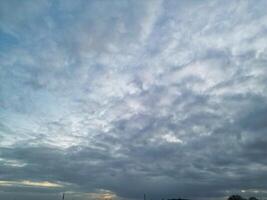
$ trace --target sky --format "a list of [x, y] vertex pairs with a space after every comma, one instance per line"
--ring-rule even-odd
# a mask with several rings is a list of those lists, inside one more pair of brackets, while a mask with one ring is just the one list
[[221, 200], [232, 194], [240, 194], [245, 197], [253, 196], [267, 198], [267, 21], [267, 0], [145, 0], [50, 0], [0, 0], [0, 200], [50, 200], [59, 199], [64, 191], [66, 200], [141, 200], [145, 192], [148, 200], [154, 200], [183, 197], [195, 200]]

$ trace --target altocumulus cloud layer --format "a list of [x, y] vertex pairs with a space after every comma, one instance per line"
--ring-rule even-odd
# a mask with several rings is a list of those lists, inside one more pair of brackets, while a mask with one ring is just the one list
[[1, 0], [0, 6], [0, 199], [48, 200], [59, 199], [60, 192], [66, 192], [67, 197], [81, 200], [98, 198], [129, 199], [140, 199], [145, 192], [150, 199], [181, 197], [197, 199], [222, 199], [233, 193], [243, 193], [243, 195], [267, 196], [267, 56], [267, 1], [262, 0], [158, 1], [77, 1], [58, 0], [54, 1], [31, 0], [21, 1]]

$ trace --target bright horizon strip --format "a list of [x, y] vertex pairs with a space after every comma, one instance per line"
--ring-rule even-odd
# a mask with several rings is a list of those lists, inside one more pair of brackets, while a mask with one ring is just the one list
[[35, 182], [27, 180], [19, 181], [1, 181], [0, 179], [0, 186], [13, 186], [28, 187], [28, 186], [31, 187], [37, 187], [48, 188], [63, 187], [63, 185], [59, 185], [61, 184], [45, 181], [39, 182]]

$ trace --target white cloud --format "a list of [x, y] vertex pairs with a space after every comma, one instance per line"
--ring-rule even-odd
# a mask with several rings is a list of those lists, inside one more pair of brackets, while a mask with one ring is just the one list
[[172, 143], [183, 143], [183, 141], [175, 136], [176, 135], [170, 134], [166, 134], [161, 137], [167, 141], [167, 142]]

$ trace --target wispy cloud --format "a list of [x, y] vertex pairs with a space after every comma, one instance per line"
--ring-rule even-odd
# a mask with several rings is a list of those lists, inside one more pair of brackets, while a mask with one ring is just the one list
[[23, 187], [28, 187], [26, 186], [33, 187], [42, 187], [40, 188], [44, 187], [47, 188], [62, 187], [62, 185], [56, 183], [46, 182], [48, 181], [40, 182], [35, 182], [29, 181], [23, 180], [25, 181], [0, 181], [0, 185], [2, 186]]

